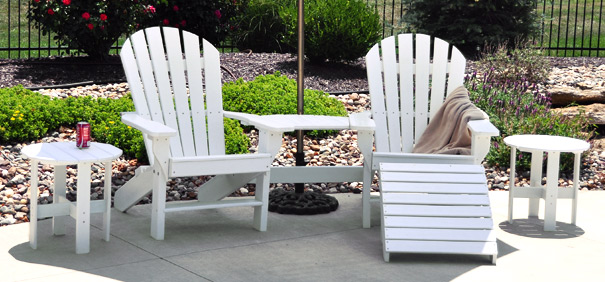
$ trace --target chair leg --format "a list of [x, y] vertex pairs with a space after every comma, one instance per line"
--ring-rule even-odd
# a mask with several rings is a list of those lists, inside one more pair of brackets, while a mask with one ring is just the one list
[[254, 207], [254, 228], [258, 230], [263, 232], [267, 230], [268, 205], [269, 197], [269, 172], [266, 172], [259, 175], [256, 179], [256, 188], [255, 197], [257, 201], [261, 201], [263, 205]]
[[370, 169], [370, 173], [364, 172], [363, 179], [362, 202], [362, 222], [363, 228], [371, 228], [371, 206], [370, 199], [371, 197], [370, 193], [373, 173]]
[[152, 179], [153, 187], [152, 186], [153, 192], [151, 219], [151, 237], [157, 240], [164, 240], [165, 220], [166, 191], [166, 185], [167, 179], [159, 169], [154, 169], [153, 174], [153, 181]]

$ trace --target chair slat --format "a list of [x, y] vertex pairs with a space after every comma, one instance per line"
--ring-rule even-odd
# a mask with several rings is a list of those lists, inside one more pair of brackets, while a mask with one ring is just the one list
[[387, 123], [389, 135], [389, 142], [390, 152], [401, 152], [400, 111], [399, 107], [398, 74], [396, 60], [395, 37], [391, 36], [381, 41], [385, 92], [386, 109]]
[[[152, 102], [151, 100], [159, 101], [161, 108], [160, 110], [163, 114], [163, 123], [174, 129], [178, 129], [176, 114], [174, 108], [172, 91], [170, 78], [169, 78], [165, 52], [163, 42], [159, 27], [153, 27], [145, 30], [154, 73], [159, 95], [152, 97], [148, 95], [148, 102]], [[170, 139], [170, 145], [171, 151], [174, 156], [183, 156], [182, 147], [178, 133], [177, 136]]]
[[199, 37], [192, 33], [184, 32], [183, 35], [187, 70], [187, 74], [191, 106], [191, 111], [194, 135], [195, 149], [197, 156], [204, 156], [208, 155], [208, 147], [206, 127], [206, 117], [204, 99], [202, 69], [202, 60], [200, 60]]
[[444, 102], [446, 78], [447, 72], [449, 44], [445, 41], [436, 37], [434, 40], [434, 47], [432, 68], [431, 85], [430, 104], [429, 121], [434, 116]]
[[172, 81], [172, 88], [180, 138], [183, 152], [183, 156], [195, 156], [195, 146], [193, 140], [193, 135], [191, 121], [191, 117], [189, 105], [189, 99], [187, 93], [182, 50], [180, 40], [179, 29], [165, 28], [163, 30], [165, 38], [166, 50], [170, 72], [170, 77]]
[[430, 36], [422, 34], [416, 34], [416, 77], [415, 84], [416, 88], [415, 95], [415, 130], [414, 139], [417, 141], [425, 130], [428, 123], [428, 106], [429, 90], [430, 60]]
[[389, 152], [385, 104], [384, 97], [382, 75], [382, 69], [379, 51], [379, 45], [375, 44], [366, 55], [366, 64], [368, 79], [369, 92], [372, 93], [371, 98], [371, 108], [372, 116], [376, 124], [375, 137], [376, 151]]
[[206, 87], [208, 126], [209, 148], [209, 153], [212, 155], [216, 155], [225, 154], [222, 101], [221, 78], [219, 51], [207, 41], [203, 39], [204, 61], [204, 68], [206, 79]]
[[163, 117], [159, 101], [157, 97], [158, 96], [155, 79], [153, 72], [152, 64], [149, 55], [147, 44], [144, 33], [134, 33], [131, 37], [133, 47], [139, 72], [141, 77], [146, 102], [151, 120], [164, 123]]
[[127, 39], [122, 46], [120, 54], [121, 59], [123, 67], [125, 71], [125, 76], [129, 82], [129, 86], [132, 96], [133, 102], [138, 114], [146, 118], [151, 119], [145, 96], [141, 79], [139, 75], [139, 72], [136, 66], [137, 64], [132, 47], [130, 39]]
[[455, 89], [460, 86], [464, 85], [464, 77], [466, 64], [466, 60], [460, 51], [455, 47], [452, 48], [452, 53], [449, 73], [447, 91], [448, 96]]
[[402, 152], [407, 153], [411, 153], [414, 145], [414, 72], [413, 49], [413, 39], [412, 34], [401, 34], [398, 36], [399, 58], [400, 88], [401, 128], [402, 148]]

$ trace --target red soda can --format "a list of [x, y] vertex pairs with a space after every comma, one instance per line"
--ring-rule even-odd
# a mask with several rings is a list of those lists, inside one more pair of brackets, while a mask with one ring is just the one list
[[90, 129], [90, 124], [86, 122], [78, 122], [76, 128], [76, 146], [79, 148], [86, 148], [90, 147], [91, 138]]

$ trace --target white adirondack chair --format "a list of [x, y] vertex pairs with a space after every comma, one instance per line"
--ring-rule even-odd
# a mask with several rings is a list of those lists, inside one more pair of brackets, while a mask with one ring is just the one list
[[[182, 39], [178, 29], [153, 27], [135, 33], [124, 42], [120, 55], [136, 109], [135, 113], [122, 114], [122, 122], [143, 132], [151, 166], [139, 167], [134, 177], [116, 192], [114, 203], [116, 209], [124, 212], [153, 189], [151, 224], [151, 236], [158, 240], [164, 239], [165, 214], [169, 212], [227, 207], [248, 206], [254, 207], [254, 228], [264, 232], [267, 227], [269, 172], [273, 156], [265, 153], [234, 155], [225, 155], [220, 63], [218, 50], [203, 39], [203, 60], [200, 56], [199, 37], [191, 33], [182, 31]], [[170, 178], [199, 175], [217, 175], [198, 189], [198, 201], [185, 201], [166, 203], [166, 181]], [[254, 199], [232, 200], [221, 200], [235, 190], [256, 178], [256, 191]]]
[[[371, 162], [372, 173], [364, 176], [364, 187], [370, 187], [371, 178], [376, 170], [380, 171], [384, 255], [387, 262], [391, 252], [402, 252], [471, 253], [492, 255], [495, 263], [496, 251], [495, 238], [489, 227], [489, 232], [483, 231], [487, 226], [492, 226], [485, 176], [481, 177], [484, 170], [480, 165], [489, 150], [491, 136], [498, 136], [498, 131], [487, 119], [470, 121], [467, 126], [472, 135], [471, 155], [418, 154], [412, 152], [415, 142], [422, 135], [430, 120], [444, 102], [446, 96], [463, 83], [466, 59], [453, 45], [450, 52], [450, 44], [440, 39], [421, 34], [401, 34], [386, 38], [371, 48], [366, 57], [366, 62], [371, 102], [371, 115], [376, 124], [375, 135], [375, 152], [364, 160]], [[366, 188], [363, 192], [363, 227], [370, 228], [370, 191]], [[471, 236], [467, 231], [473, 229], [480, 230]], [[466, 239], [479, 244], [467, 243], [459, 244]], [[394, 172], [402, 178], [392, 178]], [[430, 221], [433, 225], [423, 225]], [[431, 56], [431, 44], [434, 50]]]

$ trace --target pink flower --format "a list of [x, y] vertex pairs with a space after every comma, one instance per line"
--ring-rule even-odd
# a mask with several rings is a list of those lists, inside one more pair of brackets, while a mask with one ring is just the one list
[[62, 3], [65, 5], [70, 5], [71, 4], [71, 0], [62, 0]]
[[186, 26], [186, 20], [182, 20], [180, 23], [180, 24], [182, 27]]
[[89, 30], [93, 30], [94, 26], [92, 23], [88, 23], [90, 24], [87, 24], [87, 26]]
[[168, 25], [169, 24], [169, 20], [167, 19], [165, 19], [161, 22], [165, 25]]
[[103, 21], [107, 20], [107, 15], [105, 14], [101, 14], [100, 17], [101, 21]]
[[173, 6], [173, 11], [175, 11], [175, 12], [179, 11], [179, 7], [176, 5]]
[[87, 12], [85, 12], [82, 14], [82, 18], [86, 19], [84, 20], [89, 20], [90, 16], [91, 15]]
[[215, 10], [214, 15], [215, 13], [215, 15], [219, 20], [222, 16], [220, 10]]
[[39, 0], [34, 0], [35, 3], [39, 3], [41, 1]]
[[53, 15], [54, 14], [54, 10], [53, 12], [52, 8], [49, 8], [47, 11], [47, 12], [49, 15]]
[[149, 5], [149, 7], [145, 10], [152, 13], [153, 13], [157, 12], [156, 11], [155, 7], [151, 5]]

